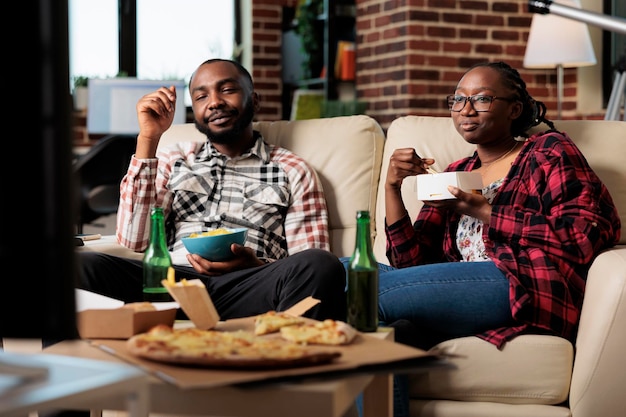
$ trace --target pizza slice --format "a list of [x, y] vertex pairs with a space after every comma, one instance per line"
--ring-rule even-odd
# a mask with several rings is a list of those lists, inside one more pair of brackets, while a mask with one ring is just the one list
[[280, 328], [280, 333], [282, 338], [300, 344], [344, 345], [351, 343], [358, 333], [354, 328], [345, 322], [328, 319], [320, 322], [307, 322], [302, 324]]
[[254, 323], [254, 333], [257, 335], [261, 335], [278, 332], [281, 328], [304, 323], [306, 321], [301, 317], [282, 312], [270, 311], [256, 316]]

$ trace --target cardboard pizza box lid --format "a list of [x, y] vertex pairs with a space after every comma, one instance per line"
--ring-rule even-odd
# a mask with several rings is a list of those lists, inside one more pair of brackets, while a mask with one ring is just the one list
[[170, 294], [198, 329], [207, 330], [213, 328], [219, 322], [220, 318], [218, 313], [213, 303], [203, 282], [198, 279], [187, 280], [179, 281], [174, 284], [169, 283], [166, 279], [162, 281], [162, 285], [167, 289]]
[[[203, 282], [197, 279], [179, 281], [173, 284], [167, 280], [162, 280], [162, 284], [180, 306], [194, 325], [199, 329], [205, 330], [214, 328], [220, 320], [220, 317]], [[285, 311], [286, 312], [295, 316], [300, 316], [321, 301], [310, 296], [308, 296]]]
[[284, 312], [294, 316], [302, 316], [305, 312], [309, 310], [313, 307], [321, 302], [321, 301], [310, 296], [308, 296]]

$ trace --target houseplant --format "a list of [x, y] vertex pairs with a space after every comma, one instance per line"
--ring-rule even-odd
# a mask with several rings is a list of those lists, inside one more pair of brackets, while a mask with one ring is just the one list
[[303, 74], [304, 79], [318, 77], [323, 66], [323, 52], [320, 35], [321, 35], [321, 25], [324, 23], [320, 20], [320, 16], [324, 11], [324, 5], [322, 0], [305, 0], [300, 3], [297, 10], [295, 31], [299, 36], [301, 41], [302, 51], [306, 57], [302, 64]]
[[73, 79], [73, 90], [74, 106], [75, 110], [84, 110], [87, 108], [88, 98], [88, 85], [89, 77], [85, 76], [74, 76]]

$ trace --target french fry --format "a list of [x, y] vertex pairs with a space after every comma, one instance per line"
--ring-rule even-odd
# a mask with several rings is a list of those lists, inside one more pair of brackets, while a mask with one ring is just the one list
[[175, 278], [175, 270], [170, 266], [168, 269], [167, 280], [168, 284], [173, 286], [176, 283]]

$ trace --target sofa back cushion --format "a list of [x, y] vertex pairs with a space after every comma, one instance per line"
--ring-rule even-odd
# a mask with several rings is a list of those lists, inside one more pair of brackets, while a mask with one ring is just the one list
[[[363, 115], [341, 117], [292, 121], [254, 122], [254, 128], [260, 131], [267, 142], [289, 149], [309, 162], [319, 175], [325, 192], [329, 213], [329, 223], [332, 252], [339, 256], [349, 256], [355, 250], [356, 210], [370, 210], [373, 218], [384, 143], [385, 139], [383, 130], [373, 118]], [[159, 147], [179, 141], [203, 141], [207, 138], [198, 131], [192, 123], [173, 125], [162, 136]]]
[[[390, 157], [394, 149], [402, 147], [414, 147], [418, 155], [425, 157], [432, 157], [437, 161], [433, 167], [438, 171], [442, 171], [450, 163], [463, 157], [471, 155], [475, 147], [464, 141], [454, 127], [450, 117], [405, 116], [394, 120], [388, 128], [379, 183], [379, 195], [376, 208], [376, 235], [374, 245], [374, 251], [378, 261], [388, 263], [385, 253], [384, 223], [385, 219], [384, 194], [384, 184]], [[588, 120], [555, 121], [556, 127], [570, 136], [585, 156], [591, 166], [608, 188], [618, 209], [622, 224], [622, 231], [620, 243], [626, 243], [626, 165], [624, 159], [626, 144], [626, 123], [618, 121]], [[411, 219], [415, 219], [422, 204], [416, 197], [416, 177], [409, 177], [402, 184], [402, 195]], [[535, 131], [548, 129], [543, 124], [534, 128]]]
[[[450, 162], [471, 154], [475, 146], [465, 142], [454, 128], [450, 118], [446, 117], [412, 116], [404, 116], [396, 119], [389, 126], [383, 155], [383, 159], [379, 185], [379, 195], [376, 208], [376, 232], [374, 244], [374, 253], [378, 262], [389, 263], [385, 253], [386, 245], [386, 239], [384, 231], [385, 215], [384, 184], [389, 164], [389, 159], [396, 148], [413, 147], [421, 157], [433, 157], [436, 161], [432, 168], [438, 171], [443, 171]], [[411, 176], [404, 179], [401, 190], [404, 202], [411, 219], [415, 219], [423, 203], [417, 199], [416, 188], [416, 176]]]

